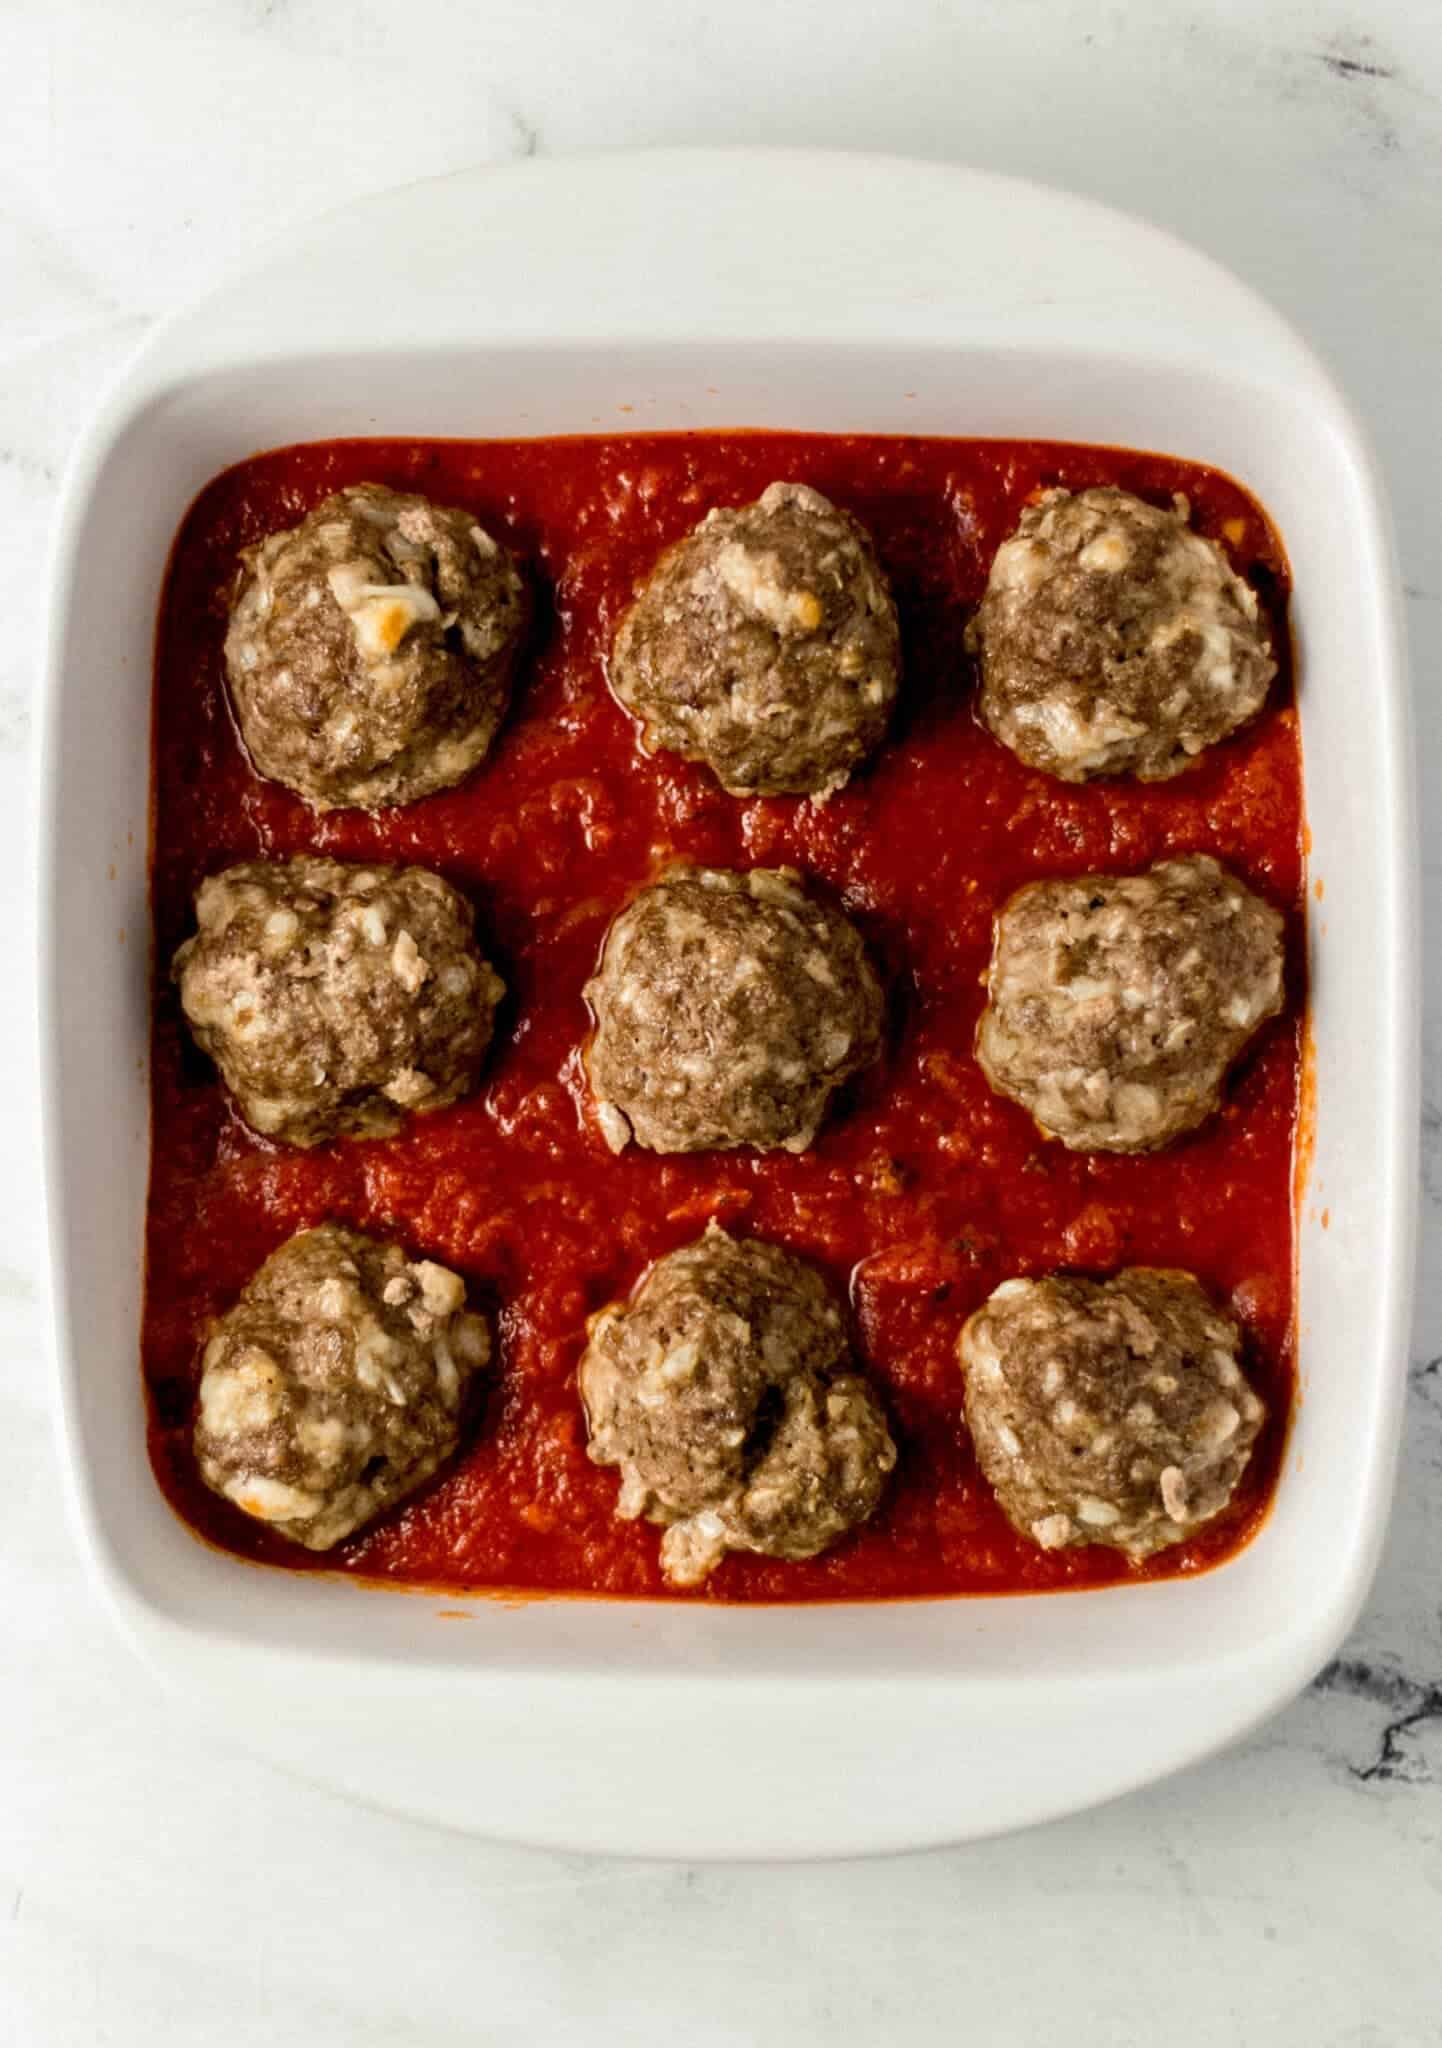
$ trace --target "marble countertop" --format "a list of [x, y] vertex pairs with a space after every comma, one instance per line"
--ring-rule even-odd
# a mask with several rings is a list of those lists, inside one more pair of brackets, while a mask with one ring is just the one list
[[[22, 965], [0, 981], [0, 1047], [7, 1053], [0, 1244], [0, 2047], [429, 2048], [460, 2042], [731, 2043], [1046, 2041], [1391, 2048], [1442, 2043], [1442, 829], [1442, 496], [1442, 10], [1407, 0], [953, 0], [733, 0], [724, 10], [699, 0], [232, 0], [0, 0], [6, 78], [0, 174], [0, 901]], [[1391, 485], [1404, 567], [1418, 702], [1428, 963], [1421, 1266], [1400, 1492], [1384, 1565], [1353, 1639], [1305, 1696], [1241, 1747], [1150, 1792], [1020, 1838], [867, 1865], [705, 1870], [545, 1855], [427, 1832], [344, 1805], [213, 1747], [183, 1707], [161, 1696], [102, 1620], [61, 1517], [48, 1412], [31, 1055], [27, 805], [43, 535], [67, 452], [106, 377], [154, 319], [271, 233], [347, 198], [479, 160], [629, 143], [755, 140], [902, 150], [1031, 174], [1149, 214], [1242, 272], [1316, 341], [1370, 422]]]

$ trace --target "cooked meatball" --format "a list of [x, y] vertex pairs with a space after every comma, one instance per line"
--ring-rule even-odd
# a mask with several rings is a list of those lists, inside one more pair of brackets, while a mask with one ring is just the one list
[[258, 772], [291, 788], [319, 810], [348, 805], [373, 811], [410, 802], [461, 782], [485, 756], [505, 710], [513, 666], [529, 613], [524, 585], [512, 557], [465, 511], [368, 484], [348, 487], [322, 502], [294, 529], [273, 534], [243, 553], [244, 570], [224, 647], [232, 701], [249, 754]]
[[442, 878], [426, 869], [352, 865], [309, 855], [285, 861], [241, 863], [207, 879], [196, 894], [198, 933], [179, 948], [172, 971], [196, 1042], [214, 1059], [246, 1122], [266, 1137], [305, 1147], [341, 1135], [371, 1137], [393, 1134], [408, 1111], [425, 1112], [453, 1103], [474, 1088], [504, 985], [476, 948], [470, 904]]
[[702, 1238], [656, 1262], [629, 1303], [613, 1304], [594, 1318], [579, 1374], [592, 1460], [621, 1470], [617, 1515], [662, 1523], [661, 1563], [668, 1580], [684, 1586], [703, 1580], [729, 1548], [795, 1560], [818, 1554], [873, 1514], [897, 1455], [877, 1396], [854, 1368], [841, 1309], [814, 1268], [770, 1244], [734, 1240], [712, 1223]]
[[895, 607], [868, 533], [853, 518], [806, 485], [777, 482], [752, 505], [712, 510], [697, 528], [663, 555], [617, 631], [608, 675], [616, 695], [640, 722], [646, 751], [665, 749], [704, 763], [733, 796], [806, 792], [821, 798], [840, 787], [883, 737], [899, 682], [899, 634]]
[[1024, 1105], [1045, 1133], [1073, 1150], [1131, 1152], [1156, 1149], [1201, 1123], [1219, 1107], [1224, 1075], [1263, 1021], [1280, 1010], [1283, 996], [1283, 924], [1280, 915], [1210, 857], [1192, 856], [1162, 863], [1134, 877], [1092, 875], [1027, 885], [1010, 899], [996, 919], [988, 999], [975, 1039], [978, 1060], [993, 1088]]
[[1179, 774], [1204, 750], [1250, 720], [1262, 707], [1276, 667], [1255, 595], [1215, 543], [1190, 529], [1185, 498], [1162, 510], [1115, 488], [1097, 488], [1074, 495], [1054, 489], [1024, 511], [1016, 534], [997, 550], [983, 602], [968, 630], [968, 644], [981, 660], [981, 715], [996, 737], [1028, 764], [1068, 781], [1126, 774], [1151, 782]]
[[980, 1468], [1013, 1526], [1045, 1549], [1094, 1543], [1116, 1547], [1137, 1561], [1186, 1538], [1230, 1501], [1264, 1420], [1264, 1406], [1241, 1372], [1241, 1330], [1185, 1271], [1130, 1268], [1105, 1281], [1059, 1276], [1005, 1281], [966, 1324], [960, 1341], [966, 1414]]
[[654, 1151], [670, 1153], [745, 1145], [802, 1151], [810, 1145], [836, 1088], [880, 1053], [883, 995], [858, 934], [843, 913], [809, 899], [792, 870], [719, 871], [678, 866], [642, 893], [612, 922], [596, 976], [585, 990], [596, 1024], [586, 1061], [601, 1128], [613, 1151], [633, 1140]]
[[481, 1316], [465, 1311], [465, 1285], [453, 1271], [428, 1261], [410, 1262], [398, 1246], [328, 1224], [293, 1236], [262, 1264], [232, 1309], [215, 1323], [205, 1346], [193, 1446], [204, 1483], [244, 1511], [312, 1550], [328, 1549], [421, 1486], [456, 1447], [467, 1384], [490, 1357], [489, 1332]]

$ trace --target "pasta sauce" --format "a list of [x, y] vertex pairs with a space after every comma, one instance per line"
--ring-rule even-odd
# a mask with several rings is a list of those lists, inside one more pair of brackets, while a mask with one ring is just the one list
[[[361, 441], [306, 445], [254, 457], [205, 488], [179, 533], [160, 613], [155, 703], [153, 1149], [142, 1354], [155, 1474], [177, 1511], [210, 1541], [256, 1560], [420, 1586], [752, 1601], [1038, 1591], [1203, 1570], [1238, 1549], [1258, 1525], [1276, 1479], [1294, 1375], [1292, 1159], [1305, 1005], [1301, 764], [1288, 654], [1286, 557], [1262, 511], [1225, 476], [1172, 458], [1041, 444], [738, 432], [474, 443]], [[850, 1299], [858, 1355], [885, 1398], [901, 1458], [876, 1518], [824, 1556], [801, 1564], [732, 1553], [700, 1588], [678, 1595], [661, 1581], [656, 1528], [615, 1519], [616, 1473], [590, 1465], [575, 1377], [589, 1316], [713, 1219], [811, 1258]], [[322, 816], [250, 769], [227, 708], [221, 650], [238, 549], [296, 521], [328, 492], [365, 479], [468, 507], [531, 568], [541, 612], [506, 725], [485, 764], [462, 788], [373, 818], [351, 810]], [[301, 852], [434, 866], [475, 901], [480, 942], [509, 987], [480, 1091], [389, 1139], [287, 1151], [249, 1133], [187, 1035], [167, 970], [201, 877], [233, 861]], [[580, 1052], [589, 1022], [581, 993], [611, 917], [636, 889], [676, 858], [734, 867], [791, 865], [845, 906], [884, 972], [891, 1020], [884, 1059], [846, 1090], [808, 1153], [610, 1154], [588, 1110]], [[976, 1470], [965, 1432], [955, 1345], [964, 1319], [1003, 1278], [1061, 1267], [1100, 1273], [1133, 1262], [1187, 1267], [1241, 1320], [1270, 1419], [1236, 1499], [1211, 1525], [1139, 1568], [1105, 1547], [1043, 1552], [1010, 1529]], [[971, 1053], [995, 909], [1025, 881], [1092, 870], [1131, 871], [1183, 852], [1213, 853], [1289, 917], [1288, 1001], [1230, 1079], [1221, 1116], [1155, 1156], [1078, 1155], [1043, 1137], [1020, 1107], [991, 1093]], [[1023, 767], [978, 723], [963, 630], [996, 548], [1038, 488], [1103, 483], [1161, 500], [1177, 490], [1259, 592], [1282, 669], [1260, 721], [1171, 783], [1066, 785]], [[453, 1464], [413, 1502], [320, 1559], [252, 1521], [201, 1486], [189, 1447], [203, 1331], [286, 1236], [329, 1218], [352, 1224], [461, 1271], [500, 1335], [482, 1412]], [[905, 671], [892, 733], [869, 765], [830, 800], [730, 798], [699, 765], [644, 754], [605, 682], [604, 659], [619, 614], [658, 552], [718, 503], [743, 503], [779, 477], [812, 483], [870, 527], [899, 602]]]

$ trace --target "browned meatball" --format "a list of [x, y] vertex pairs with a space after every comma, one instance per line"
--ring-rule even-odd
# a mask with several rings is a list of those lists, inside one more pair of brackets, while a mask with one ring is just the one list
[[713, 1224], [702, 1239], [656, 1262], [629, 1303], [613, 1304], [594, 1319], [579, 1374], [594, 1462], [622, 1470], [617, 1515], [662, 1523], [661, 1567], [673, 1584], [692, 1584], [707, 1576], [728, 1549], [757, 1551], [778, 1558], [808, 1558], [829, 1547], [874, 1512], [897, 1453], [870, 1383], [855, 1371], [840, 1307], [814, 1269], [771, 1244], [733, 1240]]
[[806, 485], [774, 482], [753, 505], [712, 510], [697, 528], [663, 555], [617, 632], [608, 675], [616, 695], [640, 722], [646, 751], [669, 750], [705, 764], [732, 795], [806, 793], [822, 797], [840, 787], [884, 735], [899, 681], [899, 632], [894, 604], [869, 536], [856, 521]]
[[312, 1550], [328, 1549], [419, 1488], [456, 1447], [466, 1385], [489, 1358], [491, 1340], [483, 1318], [465, 1310], [465, 1286], [455, 1273], [430, 1261], [409, 1262], [400, 1247], [330, 1224], [294, 1236], [265, 1261], [231, 1310], [217, 1321], [205, 1347], [193, 1444], [204, 1483], [245, 1512]]
[[1161, 1147], [1202, 1122], [1219, 1107], [1224, 1075], [1263, 1021], [1280, 1010], [1283, 996], [1283, 925], [1281, 916], [1209, 856], [1188, 856], [1131, 877], [1092, 875], [1028, 885], [1012, 897], [997, 916], [987, 1004], [978, 1027], [975, 1050], [990, 1084], [1028, 1109], [1044, 1132], [1074, 1150], [1141, 1151]]
[[603, 1132], [615, 1151], [632, 1141], [660, 1153], [744, 1146], [803, 1150], [811, 1143], [835, 1089], [879, 1054], [883, 1019], [882, 992], [858, 933], [841, 912], [810, 899], [791, 870], [733, 871], [677, 867], [641, 894], [616, 918], [607, 936], [597, 974], [585, 991], [596, 1022], [586, 1061]]
[[257, 771], [290, 787], [319, 810], [348, 805], [373, 810], [404, 804], [461, 782], [485, 756], [506, 708], [513, 666], [529, 615], [525, 588], [512, 557], [465, 511], [365, 483], [330, 496], [293, 529], [273, 534], [243, 554], [245, 567], [224, 646], [231, 696], [246, 745]]
[[1137, 1561], [1187, 1538], [1228, 1503], [1242, 1475], [1266, 1412], [1240, 1369], [1241, 1332], [1187, 1272], [1135, 1267], [1104, 1281], [1060, 1276], [1005, 1281], [966, 1325], [960, 1341], [967, 1418], [979, 1464], [1012, 1525], [1044, 1548], [1096, 1544], [1116, 1547]]
[[504, 986], [476, 947], [470, 904], [441, 877], [425, 869], [351, 865], [313, 856], [240, 864], [207, 879], [196, 894], [198, 933], [176, 953], [173, 972], [195, 1040], [216, 1061], [244, 1119], [263, 1136], [307, 1147], [339, 1135], [376, 1138], [398, 1130], [407, 1112], [427, 1112], [454, 1102], [474, 1089]]
[[968, 631], [968, 645], [981, 657], [981, 715], [996, 736], [1026, 763], [1068, 781], [1123, 774], [1150, 781], [1172, 777], [1260, 711], [1276, 668], [1255, 595], [1215, 543], [1189, 529], [1186, 499], [1162, 510], [1113, 487], [1081, 492], [1050, 491], [1024, 512], [1015, 535], [998, 549], [982, 603]]

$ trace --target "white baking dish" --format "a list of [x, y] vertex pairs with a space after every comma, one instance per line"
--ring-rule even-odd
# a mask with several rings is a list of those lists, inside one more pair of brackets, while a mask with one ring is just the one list
[[[1347, 406], [1299, 339], [1229, 274], [1149, 228], [1068, 196], [962, 170], [859, 158], [746, 152], [605, 157], [480, 171], [367, 201], [297, 236], [149, 341], [86, 436], [67, 482], [56, 548], [41, 801], [41, 1023], [60, 1403], [73, 1500], [95, 1578], [134, 1644], [227, 1737], [363, 1799], [466, 1828], [548, 1844], [697, 1856], [851, 1853], [980, 1835], [1086, 1805], [1197, 1758], [1256, 1722], [1301, 1687], [1341, 1640], [1370, 1582], [1385, 1522], [1403, 1384], [1412, 1249], [1417, 971], [1411, 773], [1396, 574], [1375, 466]], [[1218, 464], [1250, 486], [1277, 520], [1293, 561], [1314, 901], [1315, 1158], [1301, 1203], [1301, 1398], [1273, 1514], [1241, 1557], [1202, 1579], [1048, 1597], [776, 1609], [422, 1597], [253, 1567], [206, 1548], [173, 1516], [149, 1474], [137, 1352], [147, 1148], [147, 854], [152, 633], [166, 551], [189, 500], [216, 471], [264, 445], [351, 434], [487, 436], [710, 424], [1049, 437], [1155, 448]]]

